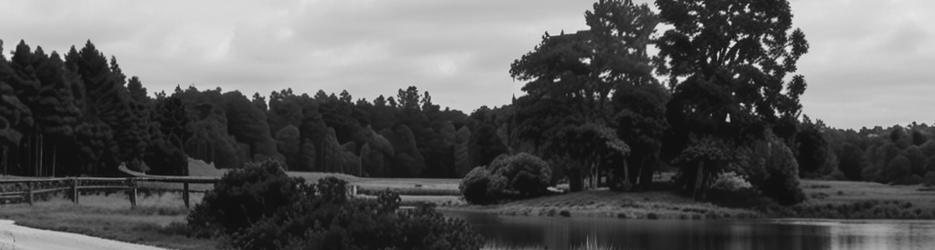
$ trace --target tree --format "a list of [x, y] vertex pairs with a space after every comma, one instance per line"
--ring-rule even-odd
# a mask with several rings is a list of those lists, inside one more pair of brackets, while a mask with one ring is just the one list
[[269, 126], [267, 122], [266, 112], [258, 107], [238, 91], [228, 92], [223, 94], [224, 108], [227, 119], [228, 132], [236, 138], [239, 142], [247, 144], [249, 148], [249, 154], [244, 157], [251, 159], [257, 160], [263, 158], [269, 158], [276, 155], [276, 144], [272, 138]]
[[903, 153], [907, 158], [910, 162], [911, 174], [919, 176], [924, 176], [927, 170], [926, 165], [927, 159], [922, 153], [919, 147], [915, 145], [912, 145], [903, 152]]
[[296, 96], [291, 89], [287, 89], [277, 92], [272, 92], [270, 96], [268, 118], [269, 122], [269, 126], [272, 132], [280, 131], [284, 127], [291, 125], [298, 127], [303, 117], [303, 99], [308, 99], [307, 96], [303, 97]]
[[470, 128], [463, 126], [457, 130], [455, 137], [455, 146], [454, 150], [455, 166], [455, 172], [458, 177], [462, 177], [466, 175], [473, 167], [470, 157], [469, 152], [469, 146], [471, 135]]
[[[36, 116], [36, 122], [45, 141], [51, 142], [51, 175], [55, 176], [58, 163], [57, 155], [62, 146], [70, 141], [74, 134], [75, 128], [81, 115], [72, 92], [73, 86], [78, 81], [78, 76], [71, 72], [67, 72], [63, 62], [58, 54], [53, 52], [49, 59], [39, 66], [38, 74], [41, 84], [36, 105], [34, 109]], [[46, 144], [42, 141], [41, 145]]]
[[567, 165], [565, 170], [568, 176], [571, 191], [577, 191], [598, 187], [602, 172], [610, 172], [610, 187], [615, 190], [630, 190], [632, 186], [624, 161], [629, 155], [631, 151], [628, 145], [617, 137], [614, 130], [602, 124], [588, 123], [581, 125], [568, 125], [562, 128], [553, 138], [546, 150], [549, 155], [561, 156], [572, 160], [573, 164]]
[[[809, 47], [803, 32], [798, 29], [791, 31], [792, 15], [788, 0], [761, 1], [757, 0], [722, 1], [715, 2], [702, 0], [657, 0], [656, 4], [662, 20], [674, 28], [665, 32], [657, 41], [660, 59], [666, 62], [657, 65], [659, 73], [669, 75], [669, 84], [674, 93], [666, 111], [675, 138], [682, 138], [671, 142], [674, 149], [684, 154], [689, 138], [713, 136], [724, 140], [729, 144], [761, 140], [772, 130], [786, 141], [795, 133], [779, 129], [800, 114], [799, 98], [806, 88], [805, 78], [800, 75], [790, 75], [797, 70], [796, 63], [801, 56], [808, 52]], [[696, 169], [697, 162], [686, 162], [687, 169]]]
[[[114, 58], [108, 63], [102, 52], [101, 54], [89, 40], [79, 52], [72, 48], [66, 56], [66, 67], [79, 74], [85, 87], [84, 110], [87, 135], [87, 139], [95, 138], [96, 142], [87, 141], [81, 142], [87, 149], [86, 153], [99, 153], [108, 160], [104, 161], [88, 162], [90, 164], [105, 163], [101, 167], [114, 172], [119, 161], [132, 161], [141, 157], [137, 149], [143, 139], [137, 132], [142, 129], [127, 120], [130, 119], [129, 94], [125, 87], [125, 76]], [[92, 159], [100, 157], [88, 155], [85, 159]], [[109, 141], [113, 141], [114, 145], [108, 145]]]
[[800, 168], [800, 174], [813, 173], [817, 172], [824, 165], [829, 153], [827, 143], [821, 132], [817, 129], [812, 127], [806, 127], [796, 135], [796, 156], [797, 162]]
[[471, 160], [471, 165], [476, 166], [488, 165], [493, 159], [502, 154], [507, 153], [507, 148], [496, 134], [496, 132], [493, 126], [488, 124], [481, 124], [476, 128], [476, 132], [473, 133], [469, 142], [469, 157]]
[[867, 163], [867, 161], [861, 149], [852, 144], [848, 143], [843, 146], [843, 149], [839, 156], [839, 168], [849, 180], [862, 180], [862, 173]]
[[296, 168], [300, 165], [301, 158], [300, 157], [300, 143], [301, 135], [299, 130], [296, 126], [290, 125], [281, 129], [276, 133], [277, 151], [282, 154], [283, 154], [286, 160], [286, 166], [291, 169]]
[[899, 184], [910, 184], [907, 182], [909, 177], [912, 173], [911, 165], [911, 161], [906, 156], [902, 155], [898, 155], [886, 165], [886, 169], [884, 173], [884, 178], [886, 178], [889, 182]]
[[[16, 148], [20, 143], [23, 136], [22, 132], [16, 128], [30, 126], [32, 122], [31, 113], [28, 107], [17, 98], [15, 90], [11, 85], [11, 82], [15, 76], [13, 70], [5, 58], [0, 53], [0, 147], [2, 147], [2, 159], [0, 159], [4, 175], [8, 174], [9, 155], [8, 153], [11, 148]], [[0, 51], [2, 51], [2, 41], [0, 41]]]
[[423, 156], [418, 149], [413, 132], [409, 127], [403, 124], [399, 124], [391, 130], [387, 129], [381, 131], [381, 135], [390, 141], [393, 146], [396, 154], [393, 160], [392, 174], [396, 177], [411, 176], [421, 176], [425, 168], [425, 161]]
[[[547, 147], [552, 143], [563, 144], [555, 138], [541, 140], [559, 135], [560, 131], [588, 124], [596, 124], [616, 128], [614, 132], [605, 134], [614, 138], [603, 138], [609, 141], [619, 140], [618, 135], [628, 141], [633, 140], [641, 153], [638, 158], [628, 159], [632, 167], [617, 173], [625, 177], [627, 172], [633, 172], [632, 177], [619, 179], [621, 186], [630, 187], [635, 181], [648, 186], [659, 157], [661, 133], [665, 128], [664, 105], [667, 98], [666, 91], [658, 83], [653, 74], [652, 58], [647, 54], [647, 49], [659, 20], [647, 5], [638, 5], [630, 1], [601, 1], [594, 3], [593, 10], [584, 14], [589, 30], [555, 36], [546, 33], [538, 47], [512, 63], [510, 73], [513, 78], [527, 82], [523, 88], [528, 95], [515, 100], [516, 118], [515, 135], [522, 139], [530, 140], [534, 148]], [[582, 166], [588, 159], [575, 159]]]

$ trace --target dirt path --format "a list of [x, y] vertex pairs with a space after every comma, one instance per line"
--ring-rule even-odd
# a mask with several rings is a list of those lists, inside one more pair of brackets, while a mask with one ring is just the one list
[[162, 249], [154, 247], [123, 242], [99, 238], [78, 234], [53, 231], [36, 229], [15, 225], [13, 221], [7, 220], [0, 220], [0, 250], [12, 249], [23, 250], [89, 249], [100, 250], [137, 250]]

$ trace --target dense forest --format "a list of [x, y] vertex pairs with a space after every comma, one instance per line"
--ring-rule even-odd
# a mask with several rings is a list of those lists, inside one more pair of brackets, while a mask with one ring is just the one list
[[128, 168], [155, 174], [184, 174], [187, 157], [204, 160], [221, 168], [240, 168], [245, 162], [273, 159], [286, 162], [290, 170], [340, 172], [363, 176], [409, 177], [460, 177], [473, 166], [484, 164], [505, 151], [492, 110], [482, 107], [469, 116], [457, 110], [443, 109], [433, 103], [430, 94], [411, 87], [400, 89], [396, 96], [356, 100], [346, 91], [337, 94], [320, 91], [313, 96], [293, 93], [291, 89], [276, 91], [265, 97], [258, 94], [249, 97], [237, 91], [224, 92], [220, 89], [177, 88], [170, 94], [163, 92], [150, 95], [138, 77], [127, 77], [113, 56], [108, 60], [90, 41], [80, 50], [73, 47], [63, 58], [56, 51], [48, 54], [40, 47], [33, 49], [21, 40], [9, 59], [0, 59], [0, 79], [3, 158], [2, 163], [6, 174], [37, 176], [96, 175], [116, 175], [118, 165], [126, 164]]
[[[798, 177], [865, 180], [889, 183], [917, 183], [935, 178], [935, 127], [922, 125], [854, 130], [836, 129], [802, 115], [799, 98], [806, 90], [805, 76], [795, 75], [797, 60], [810, 49], [802, 31], [792, 28], [792, 16], [788, 1], [732, 1], [709, 7], [704, 1], [656, 0], [657, 11], [628, 1], [601, 1], [584, 15], [589, 30], [553, 35], [546, 33], [538, 45], [512, 63], [508, 73], [523, 83], [525, 94], [498, 108], [481, 107], [469, 114], [436, 105], [430, 94], [412, 86], [398, 91], [397, 95], [355, 99], [350, 93], [295, 93], [290, 89], [249, 96], [237, 91], [176, 87], [173, 93], [149, 93], [140, 78], [127, 76], [114, 57], [108, 58], [90, 42], [63, 55], [19, 42], [8, 59], [0, 54], [0, 139], [3, 174], [34, 176], [119, 175], [118, 165], [153, 174], [186, 175], [188, 158], [201, 159], [220, 168], [240, 168], [247, 162], [271, 159], [285, 163], [289, 171], [323, 171], [375, 177], [459, 178], [503, 154], [527, 153], [543, 158], [550, 166], [552, 183], [568, 180], [573, 191], [605, 185], [618, 190], [649, 189], [655, 173], [664, 168], [679, 169], [678, 188], [696, 195], [724, 172], [736, 172], [768, 196], [791, 204], [802, 199], [797, 187]], [[660, 25], [671, 27], [659, 33]]]

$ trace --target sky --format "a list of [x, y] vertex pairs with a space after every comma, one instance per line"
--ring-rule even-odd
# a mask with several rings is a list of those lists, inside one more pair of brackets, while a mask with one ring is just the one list
[[[572, 0], [279, 0], [275, 1], [209, 0], [190, 1], [176, 0], [0, 0], [0, 37], [4, 42], [4, 54], [8, 57], [18, 40], [62, 52], [91, 40], [105, 55], [115, 55], [125, 74], [139, 76], [150, 92], [172, 91], [176, 86], [231, 90], [265, 95], [288, 87], [300, 93], [349, 91], [356, 99], [396, 94], [398, 89], [413, 85], [430, 92], [434, 103], [469, 112], [483, 105], [497, 106], [509, 103], [513, 95], [521, 95], [522, 82], [512, 80], [508, 73], [510, 63], [538, 45], [543, 34], [586, 29], [583, 13], [591, 7], [592, 1]], [[935, 68], [935, 42], [935, 0], [791, 0], [795, 26], [804, 30], [812, 48], [798, 63], [799, 73], [805, 75], [809, 86], [802, 100], [804, 113], [833, 127], [853, 128], [935, 121], [935, 96]]]

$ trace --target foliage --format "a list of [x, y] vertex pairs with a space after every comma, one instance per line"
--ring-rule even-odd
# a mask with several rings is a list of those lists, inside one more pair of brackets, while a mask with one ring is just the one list
[[467, 202], [474, 204], [490, 204], [495, 203], [504, 198], [507, 184], [507, 179], [500, 175], [496, 175], [482, 165], [471, 170], [462, 180], [459, 186], [459, 190]]
[[841, 159], [839, 164], [839, 168], [843, 173], [849, 180], [861, 180], [862, 178], [861, 174], [863, 171], [864, 166], [867, 162], [861, 149], [856, 146], [852, 144], [844, 144], [841, 155], [838, 157]]
[[[531, 144], [533, 153], [550, 156], [549, 161], [568, 160], [572, 163], [561, 169], [571, 181], [573, 190], [598, 187], [601, 171], [614, 173], [609, 185], [616, 189], [629, 190], [636, 181], [647, 187], [658, 162], [661, 135], [665, 125], [663, 107], [668, 96], [652, 74], [652, 59], [646, 51], [659, 20], [646, 4], [638, 5], [630, 1], [602, 1], [593, 4], [593, 9], [585, 12], [585, 20], [590, 29], [568, 34], [544, 35], [539, 45], [511, 64], [510, 74], [515, 79], [526, 82], [523, 89], [527, 94], [514, 102], [515, 114], [512, 136], [518, 139], [516, 144]], [[629, 146], [624, 150], [607, 150], [609, 145], [627, 145], [624, 140], [636, 142], [641, 154], [629, 160], [631, 169], [622, 168], [630, 151]], [[568, 139], [578, 139], [573, 143]]]
[[502, 155], [493, 160], [489, 166], [476, 167], [463, 178], [459, 187], [462, 195], [470, 204], [489, 204], [498, 202], [505, 199], [514, 199], [540, 196], [548, 193], [547, 188], [551, 185], [552, 177], [551, 168], [548, 163], [537, 157], [526, 153], [522, 153], [515, 155]]
[[217, 232], [225, 234], [233, 234], [258, 222], [262, 218], [275, 214], [282, 208], [301, 198], [300, 184], [304, 182], [300, 179], [289, 178], [284, 172], [280, 163], [273, 161], [265, 161], [242, 169], [232, 170], [225, 174], [212, 190], [205, 194], [203, 201], [191, 213], [188, 218], [189, 225], [198, 231]]
[[421, 206], [413, 210], [397, 211], [400, 199], [397, 194], [388, 192], [380, 193], [375, 201], [350, 199], [347, 195], [345, 181], [332, 177], [321, 179], [316, 185], [307, 185], [300, 179], [286, 178], [280, 163], [269, 161], [240, 170], [235, 170], [225, 176], [195, 209], [189, 217], [189, 225], [197, 230], [215, 231], [228, 240], [231, 247], [241, 249], [478, 249], [482, 240], [464, 221], [446, 218], [431, 207]]
[[737, 191], [743, 189], [748, 189], [753, 187], [748, 180], [742, 176], [734, 172], [725, 172], [718, 175], [713, 182], [711, 186], [712, 189], [717, 189], [729, 191]]
[[492, 170], [493, 174], [504, 177], [507, 182], [508, 193], [514, 193], [522, 197], [533, 197], [542, 195], [546, 193], [548, 188], [551, 184], [552, 175], [550, 165], [538, 157], [525, 153], [521, 153], [516, 155], [506, 157], [501, 160], [493, 162], [489, 168]]
[[789, 205], [798, 203], [805, 199], [804, 193], [799, 186], [798, 167], [793, 154], [789, 148], [782, 144], [775, 144], [771, 149], [766, 158], [766, 171], [767, 175], [763, 181], [759, 186], [764, 195], [773, 199], [783, 205]]
[[769, 136], [767, 140], [758, 141], [738, 149], [738, 160], [729, 166], [729, 170], [734, 171], [747, 177], [751, 184], [763, 195], [783, 205], [794, 204], [804, 200], [805, 196], [799, 185], [799, 176], [797, 163], [794, 155], [790, 149], [775, 136]]
[[812, 173], [819, 174], [828, 174], [826, 173], [820, 173], [821, 168], [825, 165], [826, 162], [829, 149], [828, 144], [819, 130], [813, 127], [807, 127], [798, 132], [795, 141], [796, 141], [796, 145], [795, 149], [797, 162], [800, 168], [800, 174]]
[[758, 203], [760, 195], [750, 182], [744, 177], [734, 172], [725, 172], [716, 176], [711, 186], [708, 197], [712, 202], [729, 207], [750, 207]]

